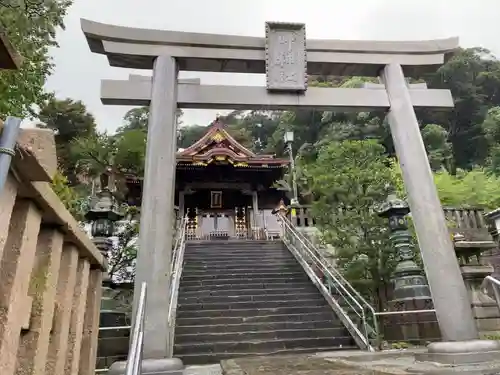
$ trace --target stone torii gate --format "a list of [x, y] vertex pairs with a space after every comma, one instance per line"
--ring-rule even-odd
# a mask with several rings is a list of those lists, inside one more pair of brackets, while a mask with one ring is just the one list
[[[427, 89], [425, 85], [408, 85], [405, 76], [418, 77], [443, 65], [446, 56], [458, 47], [458, 39], [403, 42], [325, 40], [306, 40], [304, 24], [266, 23], [266, 38], [192, 33], [122, 27], [82, 20], [82, 27], [92, 52], [106, 55], [111, 66], [139, 69], [154, 70], [152, 79], [102, 80], [101, 99], [104, 104], [125, 105], [150, 105], [150, 112], [140, 234], [140, 250], [137, 263], [136, 294], [142, 282], [147, 281], [149, 294], [146, 315], [143, 368], [167, 369], [170, 344], [165, 316], [169, 300], [169, 269], [172, 247], [172, 221], [175, 169], [176, 137], [176, 108], [259, 109], [281, 110], [295, 108], [310, 108], [340, 111], [386, 110], [397, 155], [401, 165], [410, 206], [442, 336], [445, 342], [429, 345], [429, 353], [434, 361], [451, 353], [476, 351], [478, 335], [472, 314], [470, 302], [464, 285], [435, 186], [413, 107], [452, 108], [453, 102], [450, 91]], [[267, 87], [205, 85], [177, 80], [179, 70], [237, 73], [259, 73], [267, 75]], [[308, 75], [359, 76], [379, 77], [382, 85], [367, 85], [363, 88], [307, 88]], [[497, 344], [482, 342], [490, 350], [497, 350]]]

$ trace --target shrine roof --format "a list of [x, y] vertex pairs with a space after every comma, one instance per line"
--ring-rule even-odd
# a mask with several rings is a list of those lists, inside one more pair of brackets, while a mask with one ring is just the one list
[[229, 133], [222, 122], [217, 118], [209, 127], [207, 131], [199, 140], [189, 147], [177, 153], [177, 163], [180, 164], [201, 165], [199, 166], [207, 165], [213, 162], [227, 162], [237, 167], [264, 166], [287, 166], [289, 163], [289, 159], [277, 158], [273, 155], [260, 155], [256, 154], [235, 140]]

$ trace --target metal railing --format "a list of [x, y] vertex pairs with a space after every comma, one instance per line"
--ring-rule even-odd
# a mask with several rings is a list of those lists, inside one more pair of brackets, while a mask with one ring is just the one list
[[[344, 325], [349, 331], [360, 348], [372, 351], [378, 344], [380, 338], [376, 311], [328, 261], [318, 250], [307, 237], [298, 231], [286, 217], [280, 216], [282, 227], [282, 238], [285, 244], [300, 263], [311, 280], [318, 288]], [[318, 277], [317, 271], [322, 275]]]
[[147, 284], [143, 281], [141, 288], [134, 321], [133, 324], [131, 342], [124, 375], [141, 375], [141, 366], [143, 345], [145, 314], [147, 294]]
[[175, 324], [177, 306], [178, 292], [184, 261], [184, 254], [186, 239], [186, 229], [188, 221], [188, 217], [186, 215], [181, 221], [174, 247], [171, 265], [170, 293], [169, 310], [168, 308], [167, 322], [169, 331], [168, 348], [170, 357], [172, 358], [174, 346]]
[[491, 286], [493, 291], [495, 300], [497, 304], [499, 311], [500, 309], [500, 280], [499, 280], [492, 276], [486, 276], [483, 281], [481, 285], [481, 289], [487, 294], [487, 288], [488, 284]]

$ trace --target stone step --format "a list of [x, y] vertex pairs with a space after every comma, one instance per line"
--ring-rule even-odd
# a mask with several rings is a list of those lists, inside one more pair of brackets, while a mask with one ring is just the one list
[[182, 326], [176, 325], [175, 331], [176, 335], [183, 335], [211, 333], [259, 332], [263, 331], [290, 330], [317, 329], [336, 328], [344, 329], [340, 322], [334, 322], [331, 320], [332, 316], [330, 314], [329, 319], [313, 321], [281, 321], [253, 323], [229, 324], [203, 325]]
[[229, 272], [208, 272], [198, 273], [190, 272], [182, 274], [181, 279], [183, 281], [196, 281], [200, 280], [205, 281], [211, 280], [228, 279], [245, 279], [286, 278], [305, 277], [306, 275], [303, 270], [287, 271], [270, 271], [260, 272], [256, 269], [254, 273], [250, 270], [244, 270], [246, 271], [238, 272], [233, 271]]
[[287, 250], [277, 249], [271, 249], [263, 251], [251, 250], [243, 250], [236, 249], [232, 250], [228, 250], [220, 251], [216, 250], [212, 251], [185, 251], [185, 256], [188, 256], [194, 259], [195, 258], [210, 259], [208, 258], [226, 256], [237, 257], [252, 256], [250, 257], [265, 256], [269, 257], [272, 256], [290, 257], [294, 256]]
[[129, 318], [126, 313], [122, 312], [101, 311], [100, 314], [100, 326], [102, 327], [121, 326], [130, 325], [131, 323]]
[[176, 336], [175, 343], [179, 345], [195, 345], [209, 343], [215, 345], [220, 342], [247, 342], [281, 340], [312, 337], [319, 338], [333, 338], [347, 336], [344, 328], [307, 328], [305, 329], [271, 330], [253, 331], [227, 332], [196, 333], [192, 334], [180, 334]]
[[240, 251], [265, 251], [269, 250], [288, 251], [288, 250], [284, 245], [270, 243], [270, 244], [261, 245], [249, 243], [241, 244], [236, 243], [228, 244], [217, 244], [215, 243], [211, 246], [200, 246], [196, 245], [188, 244], [185, 249], [190, 252], [193, 251], [203, 251], [207, 252], [224, 251], [229, 251], [233, 250]]
[[222, 289], [205, 291], [197, 289], [192, 291], [183, 291], [179, 297], [179, 301], [183, 298], [198, 299], [217, 297], [225, 297], [230, 298], [236, 296], [256, 296], [279, 295], [290, 295], [306, 293], [317, 293], [318, 291], [316, 287], [310, 283], [305, 282], [303, 283], [294, 283], [298, 286], [292, 287], [287, 284], [279, 288], [270, 288], [240, 289], [242, 288], [234, 289]]
[[291, 254], [287, 248], [279, 247], [268, 247], [258, 248], [240, 247], [231, 247], [209, 248], [185, 248], [185, 254], [207, 254], [205, 255], [214, 254], [270, 254], [274, 253], [285, 254]]
[[209, 268], [214, 267], [223, 268], [227, 267], [228, 268], [238, 268], [238, 267], [242, 268], [265, 267], [271, 267], [283, 265], [284, 266], [290, 265], [294, 265], [298, 264], [295, 258], [286, 259], [264, 263], [260, 262], [256, 262], [252, 259], [242, 259], [237, 261], [226, 258], [219, 260], [215, 261], [212, 259], [204, 259], [206, 260], [198, 259], [190, 260], [189, 262], [185, 262], [184, 267], [188, 269], [193, 268]]
[[202, 288], [199, 282], [180, 283], [179, 296], [181, 297], [184, 292], [195, 292], [206, 293], [231, 290], [237, 290], [243, 292], [246, 290], [254, 290], [258, 289], [265, 290], [271, 290], [282, 289], [293, 290], [296, 288], [301, 288], [313, 285], [310, 281], [305, 279], [300, 281], [290, 280], [292, 281], [279, 279], [278, 281], [272, 283], [253, 280], [251, 280], [245, 283], [233, 284], [229, 283], [211, 284]]
[[256, 247], [250, 247], [230, 246], [232, 247], [204, 248], [199, 248], [185, 247], [185, 254], [204, 254], [208, 255], [219, 254], [234, 254], [232, 253], [241, 254], [245, 253], [250, 254], [259, 254], [272, 253], [287, 254], [291, 254], [287, 248], [283, 247], [264, 247], [260, 248]]
[[277, 311], [267, 311], [267, 314], [249, 316], [245, 315], [235, 316], [229, 316], [217, 315], [210, 317], [206, 317], [200, 318], [199, 316], [189, 317], [183, 317], [178, 315], [176, 319], [176, 326], [207, 326], [241, 324], [279, 323], [296, 322], [310, 322], [335, 319], [332, 310], [326, 309], [315, 309], [304, 315], [302, 311], [293, 310], [293, 311], [281, 309]]
[[266, 351], [250, 353], [242, 352], [220, 353], [215, 353], [211, 352], [187, 354], [180, 355], [176, 354], [177, 357], [181, 358], [184, 364], [191, 365], [213, 364], [218, 363], [223, 360], [252, 356], [284, 355], [301, 354], [313, 353], [340, 350], [354, 350], [358, 349], [355, 345], [349, 346], [314, 347], [285, 349], [278, 349], [270, 351]]
[[[178, 304], [182, 305], [187, 304], [225, 303], [246, 302], [263, 302], [281, 300], [292, 300], [294, 301], [308, 299], [317, 299], [319, 294], [317, 291], [311, 289], [310, 291], [285, 294], [276, 294], [238, 295], [240, 294], [218, 295], [215, 296], [211, 295], [203, 295], [196, 297], [186, 297], [185, 294], [178, 298]], [[321, 295], [319, 298], [323, 298]]]
[[209, 279], [181, 280], [180, 287], [195, 286], [201, 287], [202, 286], [220, 286], [248, 284], [253, 284], [260, 283], [264, 285], [272, 285], [281, 284], [289, 282], [305, 282], [308, 280], [307, 275], [304, 274], [293, 277], [261, 277], [257, 276], [241, 278], [235, 278]]
[[107, 338], [99, 338], [98, 343], [98, 356], [101, 357], [119, 356], [124, 354], [128, 352], [129, 344], [129, 337], [111, 337]]
[[268, 264], [260, 264], [252, 266], [247, 265], [247, 266], [239, 264], [223, 265], [224, 266], [216, 265], [206, 265], [194, 266], [190, 265], [183, 268], [183, 275], [192, 274], [198, 274], [202, 275], [207, 274], [234, 273], [252, 273], [271, 272], [304, 271], [301, 265], [294, 261], [295, 262], [284, 263], [278, 263], [270, 265]]
[[192, 247], [201, 247], [205, 248], [221, 246], [229, 246], [233, 245], [242, 246], [267, 246], [271, 245], [276, 246], [283, 246], [283, 242], [280, 240], [219, 240], [215, 241], [193, 240], [188, 240], [185, 246]]
[[191, 311], [234, 310], [252, 309], [273, 308], [304, 306], [312, 307], [317, 306], [326, 306], [327, 302], [319, 293], [312, 298], [301, 300], [293, 300], [289, 299], [285, 300], [259, 301], [243, 301], [220, 303], [205, 303], [201, 304], [197, 303], [193, 304], [178, 304], [177, 310], [179, 313]]
[[297, 337], [285, 339], [256, 340], [254, 341], [233, 341], [209, 343], [183, 344], [175, 344], [174, 355], [181, 356], [186, 354], [203, 353], [209, 352], [216, 353], [252, 353], [271, 352], [275, 350], [286, 349], [306, 348], [311, 347], [315, 348], [324, 346], [329, 347], [352, 346], [352, 338], [347, 336], [341, 337], [306, 337]]
[[174, 355], [181, 357], [188, 364], [205, 364], [228, 358], [250, 355], [305, 352], [355, 347], [348, 332], [291, 253], [279, 242], [258, 243], [251, 241], [213, 241], [194, 244], [189, 242], [186, 248], [184, 268], [179, 290], [176, 323]]
[[261, 264], [265, 264], [275, 262], [281, 262], [286, 261], [293, 260], [292, 255], [284, 254], [218, 254], [216, 253], [205, 256], [198, 254], [184, 254], [184, 262], [199, 261], [211, 261], [217, 263], [225, 262], [229, 261], [233, 263], [238, 263], [244, 261], [252, 261], [255, 265]]
[[233, 317], [243, 317], [250, 318], [258, 316], [273, 315], [300, 314], [319, 313], [317, 312], [329, 311], [330, 307], [326, 304], [319, 306], [289, 306], [269, 308], [270, 307], [260, 308], [236, 309], [214, 310], [199, 310], [187, 311], [177, 310], [177, 318], [181, 319], [184, 318], [196, 318], [200, 319], [203, 318], [218, 317], [218, 316], [226, 318]]
[[278, 249], [287, 249], [283, 244], [270, 242], [265, 244], [261, 244], [248, 242], [247, 243], [235, 242], [229, 243], [219, 242], [215, 242], [206, 246], [195, 244], [186, 244], [186, 249], [189, 250], [216, 251], [215, 250], [240, 249], [255, 250]]
[[121, 328], [117, 329], [116, 328], [112, 329], [100, 329], [99, 332], [99, 338], [120, 337], [129, 337], [130, 333], [130, 328]]

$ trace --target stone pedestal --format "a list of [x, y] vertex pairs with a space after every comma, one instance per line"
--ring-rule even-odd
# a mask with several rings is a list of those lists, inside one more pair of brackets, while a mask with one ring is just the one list
[[465, 265], [461, 266], [463, 278], [470, 295], [472, 309], [479, 332], [482, 337], [497, 336], [500, 332], [500, 312], [497, 304], [495, 300], [489, 296], [481, 289], [481, 285], [485, 277], [491, 275], [495, 269], [490, 265], [484, 265], [478, 264], [476, 265]]
[[461, 365], [479, 363], [492, 362], [500, 359], [500, 341], [490, 340], [469, 340], [467, 341], [445, 342], [440, 342], [432, 343], [427, 346], [427, 352], [415, 354], [415, 360], [422, 362], [435, 362], [444, 364]]
[[[488, 249], [488, 247], [477, 246], [477, 243], [468, 241], [461, 240], [455, 242], [455, 249], [466, 289], [468, 293], [468, 298], [478, 331], [484, 335], [484, 329], [491, 328], [491, 324], [495, 325], [498, 321], [499, 315], [498, 307], [493, 308], [494, 301], [481, 291], [481, 284], [485, 277], [489, 275], [493, 272], [493, 266], [482, 264], [480, 260], [482, 252]], [[414, 355], [417, 361], [423, 361], [436, 362], [455, 365], [462, 365], [474, 363], [480, 363], [496, 361], [500, 356], [500, 341], [492, 340], [471, 340], [469, 341], [443, 342], [432, 343], [428, 347], [428, 353]]]

